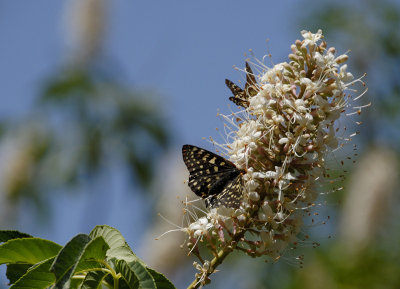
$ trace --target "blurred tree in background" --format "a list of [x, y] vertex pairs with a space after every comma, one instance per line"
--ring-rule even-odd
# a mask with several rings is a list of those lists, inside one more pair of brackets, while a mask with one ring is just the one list
[[37, 206], [39, 212], [47, 212], [46, 196], [57, 191], [69, 192], [78, 190], [83, 183], [97, 182], [101, 172], [115, 164], [129, 168], [134, 177], [132, 184], [137, 183], [148, 189], [152, 178], [155, 160], [167, 147], [169, 140], [166, 120], [160, 104], [148, 93], [136, 91], [118, 82], [108, 66], [102, 66], [101, 47], [106, 17], [105, 1], [68, 1], [66, 9], [66, 31], [70, 41], [70, 54], [66, 62], [45, 81], [42, 93], [29, 114], [22, 119], [9, 119], [1, 121], [1, 142], [0, 152], [2, 163], [0, 168], [2, 197], [0, 221], [2, 225], [9, 224], [18, 214], [17, 205], [23, 199], [28, 200]]

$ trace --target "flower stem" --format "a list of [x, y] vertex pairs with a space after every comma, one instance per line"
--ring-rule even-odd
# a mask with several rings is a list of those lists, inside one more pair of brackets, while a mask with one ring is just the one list
[[[213, 273], [216, 269], [228, 255], [232, 250], [231, 248], [225, 247], [225, 248], [219, 251], [216, 257], [211, 261], [209, 270], [208, 271], [205, 276], [206, 278]], [[200, 279], [203, 277], [200, 275], [198, 275], [194, 281], [186, 288], [188, 289], [192, 289], [199, 288], [199, 287], [201, 284]]]
[[[205, 274], [205, 276], [201, 274], [197, 274], [196, 278], [195, 279], [187, 288], [187, 289], [191, 289], [200, 288], [198, 287], [202, 285], [201, 279], [204, 279], [209, 277], [223, 261], [233, 250], [235, 245], [227, 245], [217, 253], [217, 255], [211, 260], [209, 268]], [[245, 228], [234, 235], [230, 243], [231, 244], [237, 244], [237, 243], [244, 235], [246, 231]]]

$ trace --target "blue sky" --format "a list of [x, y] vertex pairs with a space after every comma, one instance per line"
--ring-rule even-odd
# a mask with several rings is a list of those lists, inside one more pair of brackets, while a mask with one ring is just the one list
[[[299, 35], [300, 28], [292, 23], [294, 1], [285, 1], [284, 4], [277, 1], [199, 1], [113, 1], [109, 1], [108, 21], [103, 50], [103, 55], [115, 70], [119, 79], [131, 87], [153, 90], [162, 98], [160, 102], [166, 108], [176, 134], [185, 142], [201, 144], [201, 137], [207, 137], [215, 131], [215, 127], [219, 124], [216, 115], [217, 108], [227, 109], [227, 98], [230, 94], [224, 83], [225, 77], [235, 81], [241, 79], [242, 75], [233, 69], [232, 65], [243, 66], [246, 52], [251, 48], [260, 59], [267, 51], [266, 39], [270, 39], [268, 47], [276, 63], [284, 60], [289, 51], [289, 46]], [[4, 101], [0, 109], [0, 115], [18, 115], [28, 110], [43, 81], [63, 64], [66, 59], [65, 34], [62, 28], [62, 18], [65, 1], [47, 1], [40, 0], [31, 2], [21, 1], [1, 1], [0, 32], [4, 44], [0, 46], [0, 79], [2, 79], [1, 92]]]

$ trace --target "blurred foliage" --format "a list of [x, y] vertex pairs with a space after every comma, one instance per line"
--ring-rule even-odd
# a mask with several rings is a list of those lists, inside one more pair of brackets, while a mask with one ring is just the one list
[[151, 180], [154, 160], [157, 155], [157, 147], [165, 148], [169, 142], [164, 117], [161, 112], [161, 106], [152, 102], [150, 98], [142, 93], [135, 93], [112, 81], [104, 81], [100, 82], [94, 77], [81, 71], [72, 71], [60, 77], [50, 81], [41, 99], [41, 103], [51, 111], [57, 111], [58, 106], [74, 118], [66, 117], [69, 125], [74, 125], [74, 129], [82, 137], [80, 160], [86, 172], [94, 172], [99, 168], [106, 157], [117, 157], [118, 154], [128, 162], [129, 167], [142, 185], [148, 186]]
[[362, 288], [378, 289], [393, 288], [400, 288], [399, 262], [400, 254], [398, 246], [394, 246], [389, 248], [380, 246], [372, 246], [356, 255], [351, 254], [347, 254], [345, 246], [331, 246], [320, 250], [316, 250], [313, 258], [307, 260], [305, 268], [294, 271], [295, 275], [291, 279], [291, 283], [285, 288], [289, 289], [298, 289], [302, 288], [313, 289], [326, 288], [324, 289], [337, 288], [345, 289]]
[[371, 101], [374, 109], [366, 110], [362, 113], [369, 133], [362, 134], [362, 138], [370, 138], [365, 141], [374, 141], [378, 138], [385, 143], [398, 146], [399, 134], [388, 139], [389, 131], [397, 132], [400, 120], [399, 116], [400, 108], [400, 32], [400, 7], [399, 2], [387, 0], [382, 1], [366, 0], [326, 2], [322, 4], [317, 1], [307, 1], [302, 4], [308, 7], [312, 7], [302, 22], [309, 30], [314, 31], [321, 27], [330, 43], [336, 43], [341, 47], [350, 49], [349, 53], [352, 70], [357, 71], [356, 78], [367, 72], [366, 80], [369, 91], [364, 97], [364, 103]]
[[59, 72], [47, 80], [43, 92], [31, 112], [24, 120], [4, 121], [1, 126], [2, 152], [7, 159], [7, 166], [2, 169], [2, 177], [1, 188], [11, 201], [17, 202], [22, 198], [34, 199], [38, 206], [42, 206], [47, 192], [80, 186], [83, 180], [93, 180], [105, 169], [127, 167], [131, 172], [134, 182], [141, 184], [143, 188], [148, 188], [152, 178], [155, 161], [168, 145], [169, 141], [167, 125], [160, 104], [151, 99], [151, 95], [129, 89], [112, 79], [104, 77], [93, 71], [73, 69]]

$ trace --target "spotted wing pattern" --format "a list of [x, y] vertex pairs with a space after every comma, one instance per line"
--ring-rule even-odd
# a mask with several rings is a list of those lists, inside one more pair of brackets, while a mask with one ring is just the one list
[[245, 63], [246, 67], [245, 69], [246, 73], [246, 83], [244, 89], [242, 89], [234, 83], [231, 81], [227, 79], [225, 79], [225, 83], [229, 89], [230, 89], [233, 94], [234, 95], [228, 98], [238, 106], [245, 108], [249, 107], [249, 98], [256, 95], [258, 93], [257, 89], [257, 85], [256, 79], [248, 62]]
[[212, 208], [223, 206], [230, 208], [239, 208], [242, 197], [242, 176], [243, 170], [239, 170], [233, 163], [207, 150], [191, 145], [184, 145], [182, 148], [183, 159], [190, 173], [188, 185], [195, 194], [205, 199], [207, 207], [214, 207]]

